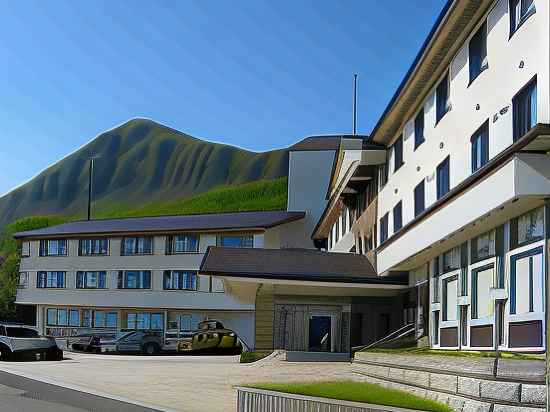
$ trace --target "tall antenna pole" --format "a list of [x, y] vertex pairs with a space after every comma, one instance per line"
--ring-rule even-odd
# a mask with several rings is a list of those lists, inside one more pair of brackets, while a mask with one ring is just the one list
[[90, 157], [89, 172], [89, 185], [87, 211], [87, 221], [91, 220], [91, 207], [93, 191], [93, 183], [94, 161], [94, 157]]
[[353, 135], [357, 135], [357, 79], [358, 75], [354, 73], [354, 82], [353, 103]]

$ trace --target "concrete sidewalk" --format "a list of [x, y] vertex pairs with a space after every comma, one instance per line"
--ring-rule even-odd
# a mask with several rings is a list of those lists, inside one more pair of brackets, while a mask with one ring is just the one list
[[199, 412], [230, 411], [235, 410], [236, 400], [236, 392], [233, 387], [237, 385], [260, 382], [278, 382], [323, 380], [334, 379], [348, 379], [352, 377], [350, 363], [302, 363], [282, 362], [276, 359], [272, 359], [253, 364], [238, 364], [238, 357], [230, 356], [163, 356], [153, 357], [114, 355], [100, 355], [71, 353], [67, 352], [68, 359], [61, 362], [0, 362], [0, 370], [9, 372], [44, 381], [121, 399], [133, 400], [148, 406], [181, 411]]

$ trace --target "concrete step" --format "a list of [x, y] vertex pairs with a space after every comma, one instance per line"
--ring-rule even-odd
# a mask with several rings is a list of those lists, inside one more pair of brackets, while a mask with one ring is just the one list
[[293, 362], [349, 362], [350, 358], [349, 353], [316, 352], [289, 351], [286, 351], [286, 361]]
[[[546, 386], [541, 378], [539, 361], [524, 361], [508, 360], [496, 378], [492, 373], [493, 360], [488, 358], [458, 358], [446, 356], [416, 355], [401, 355], [374, 353], [357, 353], [351, 369], [358, 379], [365, 379], [375, 383], [381, 383], [426, 397], [437, 399], [442, 398], [454, 409], [460, 412], [467, 410], [484, 410], [492, 405], [495, 410], [510, 411], [515, 410], [522, 411], [535, 410], [540, 412], [546, 405]], [[543, 368], [545, 363], [541, 361]]]

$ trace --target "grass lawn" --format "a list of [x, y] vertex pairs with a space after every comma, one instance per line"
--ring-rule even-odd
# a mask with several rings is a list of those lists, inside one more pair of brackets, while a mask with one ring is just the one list
[[[495, 358], [497, 352], [491, 351], [464, 351], [446, 350], [412, 347], [405, 348], [397, 348], [393, 349], [379, 348], [368, 349], [360, 352], [377, 353], [400, 354], [423, 355], [438, 355], [458, 357], [494, 358]], [[528, 360], [545, 360], [545, 354], [527, 354], [507, 352], [500, 352], [500, 357], [503, 359]]]
[[180, 215], [211, 213], [281, 210], [286, 209], [287, 197], [287, 187], [288, 179], [284, 177], [279, 179], [267, 180], [260, 180], [244, 184], [217, 188], [205, 193], [173, 202], [157, 203], [151, 203], [138, 208], [132, 208], [127, 205], [112, 205], [106, 208], [96, 205], [95, 218], [104, 218], [136, 217], [147, 216]]
[[240, 363], [251, 363], [262, 359], [268, 356], [273, 352], [271, 351], [243, 351], [241, 354], [240, 359]]
[[250, 385], [254, 388], [277, 391], [287, 393], [351, 401], [406, 408], [426, 411], [439, 412], [452, 412], [452, 409], [446, 405], [432, 400], [419, 397], [402, 391], [385, 388], [381, 386], [364, 382], [346, 381], [326, 381], [324, 382], [286, 383], [269, 383]]

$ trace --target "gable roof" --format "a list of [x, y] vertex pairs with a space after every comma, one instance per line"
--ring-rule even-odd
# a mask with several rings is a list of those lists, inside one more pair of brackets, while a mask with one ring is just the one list
[[154, 233], [162, 233], [184, 231], [233, 230], [244, 229], [265, 229], [304, 218], [306, 212], [270, 211], [223, 213], [209, 214], [128, 218], [82, 221], [72, 222], [41, 229], [16, 233], [14, 238], [40, 238], [56, 236], [64, 237], [72, 235], [86, 235], [93, 234], [97, 235], [139, 233], [147, 232]]
[[222, 276], [290, 280], [315, 281], [351, 283], [365, 283], [403, 285], [407, 284], [407, 277], [379, 277], [367, 257], [363, 255], [351, 253], [333, 253], [307, 249], [272, 249], [250, 248], [229, 248], [210, 246], [203, 259], [200, 269], [200, 273]]

